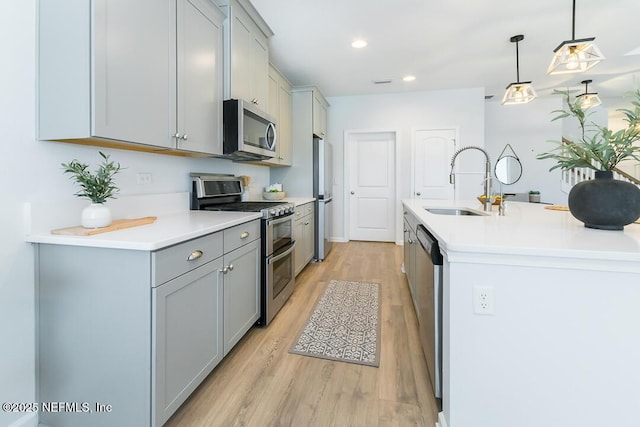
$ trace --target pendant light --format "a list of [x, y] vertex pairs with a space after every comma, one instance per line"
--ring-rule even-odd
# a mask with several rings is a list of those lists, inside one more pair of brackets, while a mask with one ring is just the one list
[[579, 100], [580, 105], [583, 109], [587, 109], [601, 104], [601, 101], [597, 93], [588, 93], [588, 84], [592, 83], [592, 80], [583, 80], [581, 83], [585, 85], [585, 92], [577, 96], [576, 99]]
[[510, 41], [516, 43], [516, 61], [517, 81], [508, 85], [504, 96], [502, 102], [503, 105], [509, 105], [524, 104], [529, 102], [536, 98], [536, 94], [530, 81], [526, 82], [520, 82], [519, 77], [519, 56], [518, 43], [524, 39], [524, 35], [517, 35], [510, 38]]
[[554, 51], [554, 55], [547, 71], [548, 74], [565, 74], [570, 73], [583, 72], [593, 67], [605, 58], [602, 54], [600, 50], [594, 42], [595, 37], [580, 39], [575, 39], [575, 10], [576, 0], [573, 0], [572, 29], [572, 39], [562, 42]]

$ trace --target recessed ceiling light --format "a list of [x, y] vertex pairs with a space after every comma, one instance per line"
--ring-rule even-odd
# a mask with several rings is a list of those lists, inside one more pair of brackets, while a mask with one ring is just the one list
[[403, 78], [403, 81], [408, 82], [414, 81], [416, 78], [416, 77], [412, 75], [408, 75]]
[[366, 47], [368, 43], [364, 40], [363, 39], [359, 39], [354, 41], [353, 41], [351, 45], [354, 48], [358, 49]]

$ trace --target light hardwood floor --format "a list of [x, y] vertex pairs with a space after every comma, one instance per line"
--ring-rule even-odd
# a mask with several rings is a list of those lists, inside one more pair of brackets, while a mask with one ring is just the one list
[[[267, 328], [253, 328], [191, 396], [165, 425], [169, 427], [186, 426], [238, 426], [255, 427], [278, 426], [367, 426], [434, 426], [438, 414], [428, 381], [425, 361], [418, 339], [417, 325], [406, 280], [401, 271], [402, 248], [392, 243], [350, 242], [337, 244], [323, 263], [309, 264], [297, 278], [296, 288], [291, 298]], [[381, 283], [381, 351], [379, 368], [289, 354], [288, 351], [326, 285], [331, 279], [369, 281]]]

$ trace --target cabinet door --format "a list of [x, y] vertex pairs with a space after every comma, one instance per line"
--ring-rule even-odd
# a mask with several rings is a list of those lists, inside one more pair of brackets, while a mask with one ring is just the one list
[[260, 309], [260, 238], [224, 255], [224, 296], [224, 354], [226, 355], [233, 347], [255, 323], [259, 319]]
[[324, 103], [318, 96], [314, 91], [313, 102], [313, 134], [323, 139], [326, 135], [326, 113], [327, 115], [326, 107]]
[[277, 139], [276, 148], [276, 156], [263, 162], [271, 165], [282, 166], [290, 166], [292, 159], [292, 141], [293, 125], [292, 116], [293, 112], [292, 105], [292, 97], [291, 86], [277, 70], [273, 66], [269, 66], [268, 85], [268, 113], [272, 115], [276, 118]]
[[279, 165], [290, 166], [292, 163], [292, 158], [293, 122], [292, 117], [293, 113], [292, 104], [292, 94], [290, 86], [284, 82], [279, 86], [279, 116], [278, 127], [279, 131], [277, 144]]
[[253, 39], [250, 18], [244, 14], [240, 7], [238, 6], [232, 8], [231, 25], [231, 70], [229, 78], [230, 90], [230, 97], [234, 99], [243, 99], [248, 101], [252, 100], [251, 80], [253, 73], [252, 68], [252, 59]]
[[305, 217], [304, 227], [305, 239], [304, 265], [308, 264], [313, 258], [315, 250], [315, 235], [314, 214]]
[[306, 240], [305, 227], [305, 217], [300, 217], [294, 221], [294, 226], [293, 237], [296, 242], [296, 245], [294, 249], [294, 269], [296, 276], [300, 273], [306, 264], [304, 260], [306, 256], [306, 251], [305, 249], [306, 245], [305, 238]]
[[[266, 112], [274, 117], [279, 118], [279, 86], [280, 84], [278, 75], [274, 73], [270, 72], [268, 76], [268, 100]], [[279, 126], [279, 119], [276, 125]], [[278, 132], [278, 137], [280, 136]]]
[[186, 399], [221, 360], [223, 356], [222, 325], [223, 319], [221, 275], [222, 259], [218, 258], [152, 290], [152, 334], [154, 339], [155, 357], [152, 361], [152, 384], [154, 408], [151, 412], [155, 418], [151, 425], [162, 425]]
[[260, 108], [264, 110], [268, 109], [268, 82], [269, 56], [268, 43], [267, 38], [263, 36], [259, 29], [255, 26], [255, 30], [252, 36], [252, 61], [251, 90], [251, 100]]
[[172, 147], [174, 142], [170, 136], [175, 125], [175, 42], [174, 33], [175, 12], [169, 1], [138, 0], [133, 2], [96, 0], [92, 2], [94, 17], [93, 46], [94, 75], [91, 81], [93, 88], [93, 136], [131, 142], [168, 147]]
[[223, 60], [222, 41], [222, 16], [218, 9], [208, 0], [178, 0], [177, 7], [177, 95], [178, 93], [176, 139], [178, 148], [182, 150], [212, 154], [222, 154], [222, 64]]

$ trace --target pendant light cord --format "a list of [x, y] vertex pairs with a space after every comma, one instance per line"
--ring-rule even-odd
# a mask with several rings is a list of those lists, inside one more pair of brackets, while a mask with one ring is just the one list
[[519, 54], [518, 41], [516, 41], [516, 64], [517, 74], [517, 78], [516, 82], [519, 83], [520, 83], [519, 76]]
[[575, 40], [575, 25], [576, 11], [575, 13], [576, 7], [576, 0], [573, 0], [572, 22], [572, 36], [571, 40]]

